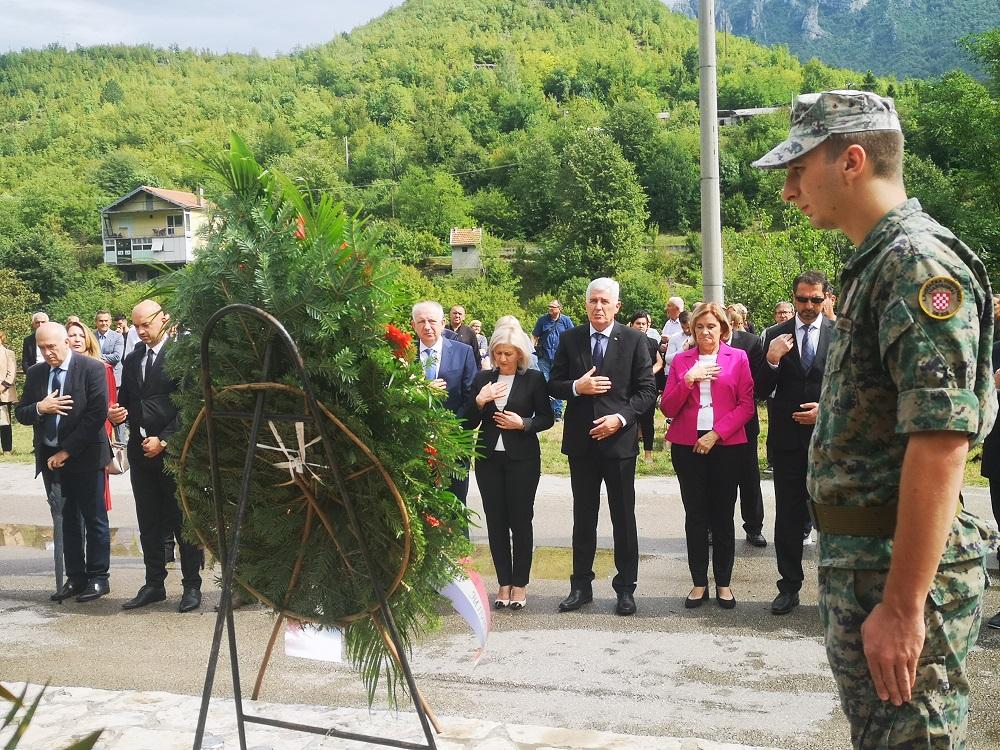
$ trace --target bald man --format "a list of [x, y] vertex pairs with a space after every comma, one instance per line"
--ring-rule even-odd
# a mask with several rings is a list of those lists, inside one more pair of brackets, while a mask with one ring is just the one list
[[103, 363], [71, 351], [65, 326], [45, 321], [36, 328], [35, 341], [44, 359], [29, 368], [21, 401], [15, 410], [18, 421], [33, 428], [36, 475], [41, 474], [48, 494], [54, 482], [59, 482], [64, 501], [62, 520], [66, 582], [50, 599], [60, 602], [75, 595], [77, 602], [91, 601], [109, 593], [110, 535], [104, 497], [104, 468], [110, 460], [110, 445], [103, 427], [109, 403]]
[[134, 494], [147, 580], [135, 597], [121, 606], [129, 610], [166, 600], [166, 562], [163, 539], [168, 536], [176, 538], [180, 551], [183, 591], [178, 610], [186, 613], [200, 607], [203, 555], [199, 547], [186, 541], [181, 534], [182, 517], [177, 500], [175, 479], [165, 469], [164, 460], [169, 450], [179, 449], [181, 444], [173, 442], [180, 425], [179, 410], [169, 396], [178, 388], [178, 382], [165, 372], [164, 363], [169, 353], [169, 316], [155, 300], [143, 300], [132, 310], [132, 319], [140, 341], [125, 360], [117, 403], [109, 410], [108, 417], [114, 425], [129, 421], [128, 456], [131, 468], [129, 473]]

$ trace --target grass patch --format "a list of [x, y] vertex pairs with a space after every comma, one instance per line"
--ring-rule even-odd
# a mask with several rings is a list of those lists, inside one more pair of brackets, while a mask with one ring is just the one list
[[[0, 455], [0, 463], [29, 463], [33, 461], [33, 451], [32, 447], [33, 437], [32, 427], [22, 425], [14, 419], [12, 427], [14, 453], [7, 453]], [[13, 417], [13, 410], [11, 416]]]

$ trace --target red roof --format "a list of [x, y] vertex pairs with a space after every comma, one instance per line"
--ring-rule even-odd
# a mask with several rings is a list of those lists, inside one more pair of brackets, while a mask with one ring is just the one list
[[109, 211], [126, 202], [141, 191], [183, 208], [204, 208], [204, 203], [199, 200], [199, 196], [191, 192], [166, 189], [148, 186], [140, 186], [124, 197], [120, 198], [110, 205], [102, 209], [102, 212]]
[[477, 246], [481, 244], [482, 240], [482, 228], [456, 228], [451, 228], [450, 239], [450, 246]]

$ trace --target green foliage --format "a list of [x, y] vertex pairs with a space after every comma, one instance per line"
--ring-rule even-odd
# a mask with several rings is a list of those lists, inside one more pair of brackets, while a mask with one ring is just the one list
[[45, 304], [62, 297], [70, 287], [75, 260], [67, 239], [57, 232], [39, 226], [12, 236], [0, 236], [0, 267], [14, 269], [35, 295]]
[[37, 310], [40, 301], [38, 296], [27, 283], [21, 280], [17, 272], [10, 268], [0, 268], [0, 331], [6, 332], [8, 348], [12, 348], [19, 335], [26, 335], [30, 330], [31, 315]]
[[[360, 671], [372, 701], [380, 678], [394, 699], [400, 673], [385, 644], [383, 626], [374, 608], [369, 575], [386, 591], [403, 565], [402, 583], [389, 593], [389, 606], [407, 650], [419, 633], [437, 623], [438, 588], [458, 574], [457, 560], [468, 553], [466, 508], [447, 489], [449, 477], [473, 454], [472, 438], [424, 379], [412, 346], [399, 349], [387, 339], [390, 323], [405, 330], [417, 280], [378, 248], [376, 232], [327, 194], [305, 193], [279, 171], [264, 170], [241, 140], [233, 135], [229, 151], [204, 158], [217, 185], [210, 192], [219, 212], [206, 249], [178, 275], [168, 308], [192, 335], [179, 337], [169, 363], [184, 385], [179, 393], [184, 429], [191, 429], [202, 406], [202, 388], [195, 378], [206, 321], [223, 306], [237, 302], [258, 306], [278, 318], [296, 343], [316, 396], [379, 460], [401, 494], [397, 499], [365, 451], [329, 424], [330, 455], [319, 446], [304, 450], [324, 480], [311, 480], [308, 468], [288, 482], [290, 469], [272, 466], [270, 453], [257, 454], [237, 576], [240, 583], [295, 618], [342, 627], [351, 660]], [[252, 317], [225, 317], [212, 334], [213, 382], [221, 408], [252, 409], [254, 394], [224, 388], [261, 379], [269, 331]], [[204, 429], [192, 431], [183, 457], [173, 465], [190, 526], [211, 546], [215, 537], [215, 514], [206, 486], [211, 486]], [[242, 473], [250, 420], [218, 421], [219, 464], [223, 475]], [[268, 380], [297, 387], [301, 382], [288, 357], [278, 350]], [[283, 421], [266, 429], [259, 442], [300, 446], [293, 423]], [[302, 398], [271, 389], [267, 408], [286, 413], [302, 413]], [[355, 511], [352, 519], [327, 468], [332, 461], [342, 476]], [[306, 444], [317, 434], [312, 422], [302, 422]], [[226, 500], [235, 498], [237, 482], [225, 483]], [[359, 539], [366, 541], [371, 556], [360, 554]]]
[[547, 277], [554, 286], [573, 276], [584, 275], [591, 277], [612, 276], [628, 267], [634, 260], [643, 243], [648, 215], [645, 196], [639, 183], [634, 168], [623, 156], [620, 148], [607, 134], [597, 131], [580, 131], [573, 136], [563, 152], [563, 163], [556, 189], [556, 213], [550, 239], [543, 258]]
[[52, 301], [48, 307], [49, 316], [54, 320], [65, 320], [71, 315], [76, 315], [88, 324], [92, 323], [98, 310], [109, 310], [113, 314], [122, 313], [128, 316], [136, 304], [149, 295], [150, 290], [145, 284], [124, 282], [119, 271], [112, 266], [102, 265], [93, 268], [83, 269], [74, 275], [72, 283], [65, 295]]
[[113, 78], [107, 81], [100, 94], [100, 102], [103, 104], [109, 104], [116, 105], [124, 101], [125, 95], [121, 85]]
[[396, 192], [396, 208], [401, 222], [410, 228], [431, 233], [439, 237], [447, 238], [452, 227], [469, 226], [469, 203], [459, 182], [453, 176], [434, 170], [429, 172], [419, 167], [411, 167], [404, 173]]
[[127, 194], [142, 185], [153, 186], [158, 186], [158, 181], [147, 169], [137, 154], [125, 151], [117, 151], [102, 158], [94, 172], [94, 180], [99, 187], [114, 200]]
[[450, 254], [450, 248], [439, 236], [424, 230], [412, 230], [398, 220], [391, 220], [382, 222], [373, 222], [373, 227], [377, 227], [380, 231], [379, 244], [388, 253], [400, 261], [409, 265], [421, 265], [430, 258], [438, 256], [444, 256]]

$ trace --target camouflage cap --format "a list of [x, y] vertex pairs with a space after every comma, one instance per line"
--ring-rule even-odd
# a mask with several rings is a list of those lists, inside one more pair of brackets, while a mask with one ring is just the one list
[[795, 98], [791, 108], [789, 137], [762, 157], [753, 162], [753, 166], [765, 169], [783, 168], [790, 162], [808, 152], [826, 140], [830, 134], [885, 130], [902, 131], [892, 99], [868, 92], [849, 90], [837, 90], [820, 93], [803, 94]]

